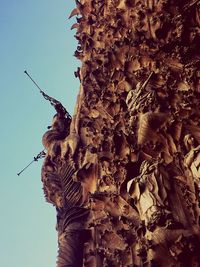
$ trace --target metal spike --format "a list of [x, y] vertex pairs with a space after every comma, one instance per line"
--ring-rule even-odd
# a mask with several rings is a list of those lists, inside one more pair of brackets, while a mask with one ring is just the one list
[[42, 158], [46, 155], [45, 151], [44, 150], [42, 151], [35, 157], [34, 158], [29, 164], [18, 173], [17, 174], [18, 176], [26, 170], [33, 162], [37, 161]]
[[29, 78], [36, 86], [45, 99], [49, 101], [51, 105], [55, 108], [57, 112], [66, 116], [70, 119], [71, 119], [71, 116], [70, 115], [61, 103], [62, 102], [60, 102], [52, 97], [51, 97], [44, 92], [35, 81], [26, 70], [24, 72]]

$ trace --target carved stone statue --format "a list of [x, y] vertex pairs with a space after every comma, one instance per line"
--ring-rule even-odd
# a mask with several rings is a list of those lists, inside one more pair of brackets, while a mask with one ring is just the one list
[[[141, 166], [140, 175], [136, 177], [129, 181], [128, 185], [128, 189], [130, 196], [134, 199], [134, 203], [138, 210], [141, 219], [144, 220], [147, 227], [150, 231], [154, 230], [156, 226], [165, 226], [168, 228], [174, 227], [174, 222], [173, 218], [169, 205], [170, 205], [168, 197], [170, 190], [170, 183], [168, 175], [165, 171], [161, 163], [157, 162], [152, 162], [144, 161]], [[159, 186], [162, 185], [162, 188]]]

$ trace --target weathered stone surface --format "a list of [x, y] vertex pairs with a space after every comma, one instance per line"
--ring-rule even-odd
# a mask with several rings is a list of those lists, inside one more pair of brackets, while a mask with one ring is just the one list
[[[200, 246], [199, 216], [200, 184], [200, 64], [200, 1], [138, 0], [82, 0], [77, 2], [77, 8], [73, 10], [70, 16], [77, 15], [77, 23], [71, 27], [77, 29], [76, 36], [79, 42], [75, 55], [82, 61], [82, 67], [75, 73], [81, 82], [76, 109], [69, 128], [69, 120], [57, 114], [54, 120], [52, 128], [44, 135], [43, 140], [47, 153], [42, 172], [42, 178], [47, 199], [56, 206], [58, 213], [58, 228], [60, 247], [58, 266], [110, 267], [151, 266], [200, 266], [199, 250]], [[80, 254], [80, 262], [67, 263], [77, 250]], [[74, 243], [74, 238], [80, 241]], [[70, 239], [68, 233], [74, 237]], [[67, 249], [70, 244], [71, 250]]]

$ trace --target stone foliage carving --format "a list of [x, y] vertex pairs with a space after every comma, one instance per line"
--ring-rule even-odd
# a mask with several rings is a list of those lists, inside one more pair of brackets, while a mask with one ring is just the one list
[[[79, 236], [74, 238], [81, 240], [75, 244], [66, 237], [69, 230], [64, 230], [65, 240], [62, 244], [60, 266], [67, 260], [67, 249], [67, 242], [72, 243], [75, 252], [80, 243], [82, 254], [82, 262], [75, 265], [84, 267], [177, 266], [199, 266], [200, 259], [198, 251], [200, 246], [199, 236], [200, 164], [200, 81], [200, 56], [199, 52], [200, 28], [200, 8], [199, 1], [140, 0], [80, 0], [70, 16], [76, 16], [77, 22], [71, 27], [76, 30], [78, 45], [75, 55], [83, 63], [76, 73], [81, 83], [76, 109], [71, 124], [70, 130], [63, 117], [58, 124], [59, 116], [55, 116], [52, 128], [43, 136], [43, 142], [48, 152], [43, 167], [43, 180], [48, 201], [54, 204], [60, 212], [66, 207], [67, 199], [63, 200], [63, 192], [70, 189], [61, 187], [63, 174], [67, 172], [74, 187], [75, 196], [81, 196], [73, 210], [83, 215], [81, 233], [74, 227], [75, 236], [83, 233], [85, 239]], [[72, 215], [62, 212], [64, 218]]]
[[42, 170], [42, 179], [46, 200], [51, 203], [56, 207], [57, 215], [58, 244], [59, 246], [57, 264], [58, 267], [62, 267], [66, 266], [77, 267], [82, 266], [83, 260], [83, 247], [89, 236], [89, 232], [85, 229], [85, 222], [89, 215], [90, 210], [86, 207], [87, 203], [87, 194], [84, 190], [80, 182], [74, 180], [77, 175], [77, 169], [71, 153], [68, 153], [67, 157], [63, 157], [63, 148], [66, 152], [65, 144], [65, 140], [68, 136], [71, 119], [58, 112], [54, 117], [51, 129], [44, 134], [42, 141], [47, 151]]

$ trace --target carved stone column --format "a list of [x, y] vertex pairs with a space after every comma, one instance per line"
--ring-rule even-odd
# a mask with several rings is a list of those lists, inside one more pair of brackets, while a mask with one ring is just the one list
[[[77, 28], [76, 37], [80, 41], [75, 54], [82, 62], [81, 68], [77, 72], [81, 82], [80, 92], [77, 101], [76, 111], [73, 117], [69, 132], [69, 124], [56, 130], [55, 134], [45, 142], [48, 151], [43, 168], [43, 182], [48, 200], [56, 206], [58, 213], [59, 252], [58, 267], [70, 266], [101, 267], [159, 266], [163, 267], [176, 266], [200, 266], [199, 196], [200, 190], [200, 51], [200, 1], [172, 0], [82, 0], [77, 2], [77, 8], [70, 13], [77, 16], [77, 22], [71, 28]], [[62, 117], [61, 124], [66, 119]], [[79, 259], [75, 256], [79, 252]]]

